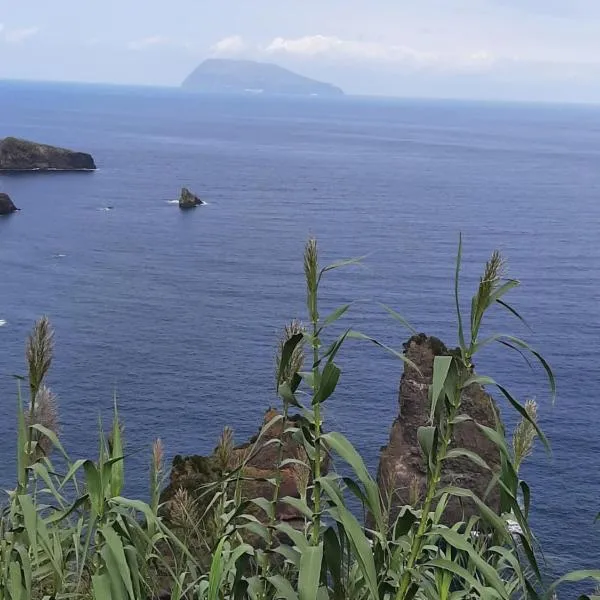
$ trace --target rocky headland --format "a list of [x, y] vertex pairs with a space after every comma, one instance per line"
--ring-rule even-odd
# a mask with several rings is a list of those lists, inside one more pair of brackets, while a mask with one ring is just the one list
[[6, 137], [0, 141], [0, 172], [59, 171], [92, 171], [96, 169], [95, 161], [90, 154], [38, 143], [13, 137]]

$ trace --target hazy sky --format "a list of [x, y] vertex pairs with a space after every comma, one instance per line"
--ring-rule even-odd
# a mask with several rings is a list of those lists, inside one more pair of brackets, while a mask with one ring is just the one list
[[255, 58], [279, 63], [302, 73], [340, 85], [349, 93], [372, 93], [388, 95], [600, 101], [600, 0], [297, 0], [40, 0], [0, 0], [0, 78], [89, 81], [176, 86], [202, 59], [212, 56]]

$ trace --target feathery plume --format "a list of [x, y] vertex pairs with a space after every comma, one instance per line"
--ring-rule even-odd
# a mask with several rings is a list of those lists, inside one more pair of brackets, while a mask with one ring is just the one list
[[38, 320], [28, 338], [26, 346], [26, 357], [29, 374], [29, 381], [32, 399], [35, 403], [35, 396], [42, 385], [43, 381], [49, 370], [52, 362], [54, 345], [54, 332], [49, 320], [46, 316]]
[[[515, 465], [515, 470], [518, 471], [523, 461], [532, 454], [535, 439], [537, 435], [535, 428], [529, 420], [522, 418], [514, 430], [512, 442]], [[537, 423], [537, 403], [533, 400], [527, 400], [524, 407], [527, 413], [533, 422]]]
[[317, 242], [315, 238], [310, 238], [306, 244], [304, 256], [304, 267], [307, 290], [307, 301], [309, 317], [312, 322], [318, 322], [317, 306], [316, 302], [318, 282], [318, 257]]
[[[57, 397], [47, 386], [42, 385], [37, 392], [33, 405], [30, 404], [30, 408], [25, 415], [25, 422], [27, 427], [31, 427], [35, 425], [40, 425], [52, 432], [57, 436], [59, 435], [58, 408]], [[31, 440], [36, 443], [34, 460], [38, 460], [44, 456], [49, 456], [54, 446], [52, 440], [42, 433], [36, 430], [32, 432]]]

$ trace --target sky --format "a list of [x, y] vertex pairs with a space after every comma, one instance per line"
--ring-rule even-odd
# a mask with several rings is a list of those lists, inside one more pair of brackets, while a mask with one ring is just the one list
[[210, 57], [247, 58], [277, 63], [305, 75], [340, 85], [347, 93], [418, 97], [600, 102], [600, 0], [299, 0], [58, 0], [0, 0], [0, 79], [23, 79], [176, 86], [203, 60]]

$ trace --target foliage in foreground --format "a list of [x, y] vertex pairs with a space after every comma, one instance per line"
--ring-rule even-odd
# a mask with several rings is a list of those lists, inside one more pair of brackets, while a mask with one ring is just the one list
[[[460, 247], [455, 276], [455, 295], [459, 348], [447, 356], [436, 356], [429, 394], [429, 422], [417, 432], [427, 474], [426, 492], [421, 501], [402, 507], [397, 518], [391, 523], [389, 506], [356, 450], [341, 433], [325, 431], [324, 406], [334, 393], [342, 372], [335, 362], [347, 339], [362, 339], [407, 362], [402, 354], [361, 333], [349, 330], [329, 340], [329, 330], [351, 307], [344, 305], [322, 319], [319, 313], [319, 293], [324, 275], [355, 260], [319, 268], [316, 242], [309, 239], [304, 256], [308, 311], [306, 328], [295, 322], [287, 328], [277, 356], [277, 390], [283, 409], [266, 427], [280, 426], [283, 433], [293, 436], [305, 450], [299, 458], [279, 460], [280, 467], [291, 466], [305, 476], [300, 498], [280, 497], [280, 478], [271, 479], [272, 498], [244, 499], [240, 492], [251, 451], [239, 465], [225, 473], [222, 480], [202, 491], [208, 500], [202, 510], [183, 492], [171, 500], [171, 514], [178, 513], [178, 524], [166, 519], [158, 498], [163, 482], [162, 445], [156, 441], [150, 465], [150, 502], [123, 498], [124, 474], [123, 439], [116, 406], [110, 434], [101, 431], [96, 460], [70, 460], [57, 435], [56, 399], [44, 382], [52, 361], [53, 333], [46, 318], [39, 321], [27, 343], [27, 402], [18, 394], [17, 480], [0, 519], [0, 600], [57, 599], [137, 600], [155, 598], [225, 600], [251, 599], [320, 600], [434, 600], [538, 598], [551, 597], [555, 586], [544, 588], [535, 540], [529, 526], [530, 491], [518, 472], [536, 437], [547, 443], [536, 422], [535, 403], [520, 403], [506, 387], [474, 371], [474, 356], [493, 342], [531, 357], [541, 364], [554, 391], [553, 373], [543, 358], [523, 340], [505, 334], [481, 335], [485, 315], [495, 306], [519, 316], [503, 297], [519, 282], [503, 278], [503, 262], [496, 252], [487, 264], [471, 303], [469, 319], [463, 319], [459, 295]], [[472, 418], [463, 411], [462, 392], [474, 383], [497, 389], [521, 419], [510, 445], [499, 417], [495, 428], [476, 424], [496, 447], [502, 462], [489, 487], [498, 486], [501, 503], [499, 514], [468, 489], [441, 485], [444, 462], [461, 456], [489, 470], [481, 457], [453, 443], [455, 426]], [[453, 497], [477, 506], [477, 516], [449, 525], [444, 522], [444, 510]], [[297, 528], [277, 519], [276, 506], [283, 501], [304, 515]], [[578, 572], [566, 577], [567, 582], [590, 578], [600, 581], [600, 572]], [[218, 450], [226, 454], [231, 444], [231, 434], [225, 431]], [[337, 472], [323, 468], [329, 458], [342, 468]], [[349, 508], [358, 502], [362, 507], [362, 520]], [[403, 326], [408, 325], [398, 313], [387, 310]], [[270, 441], [282, 447], [281, 438]]]

